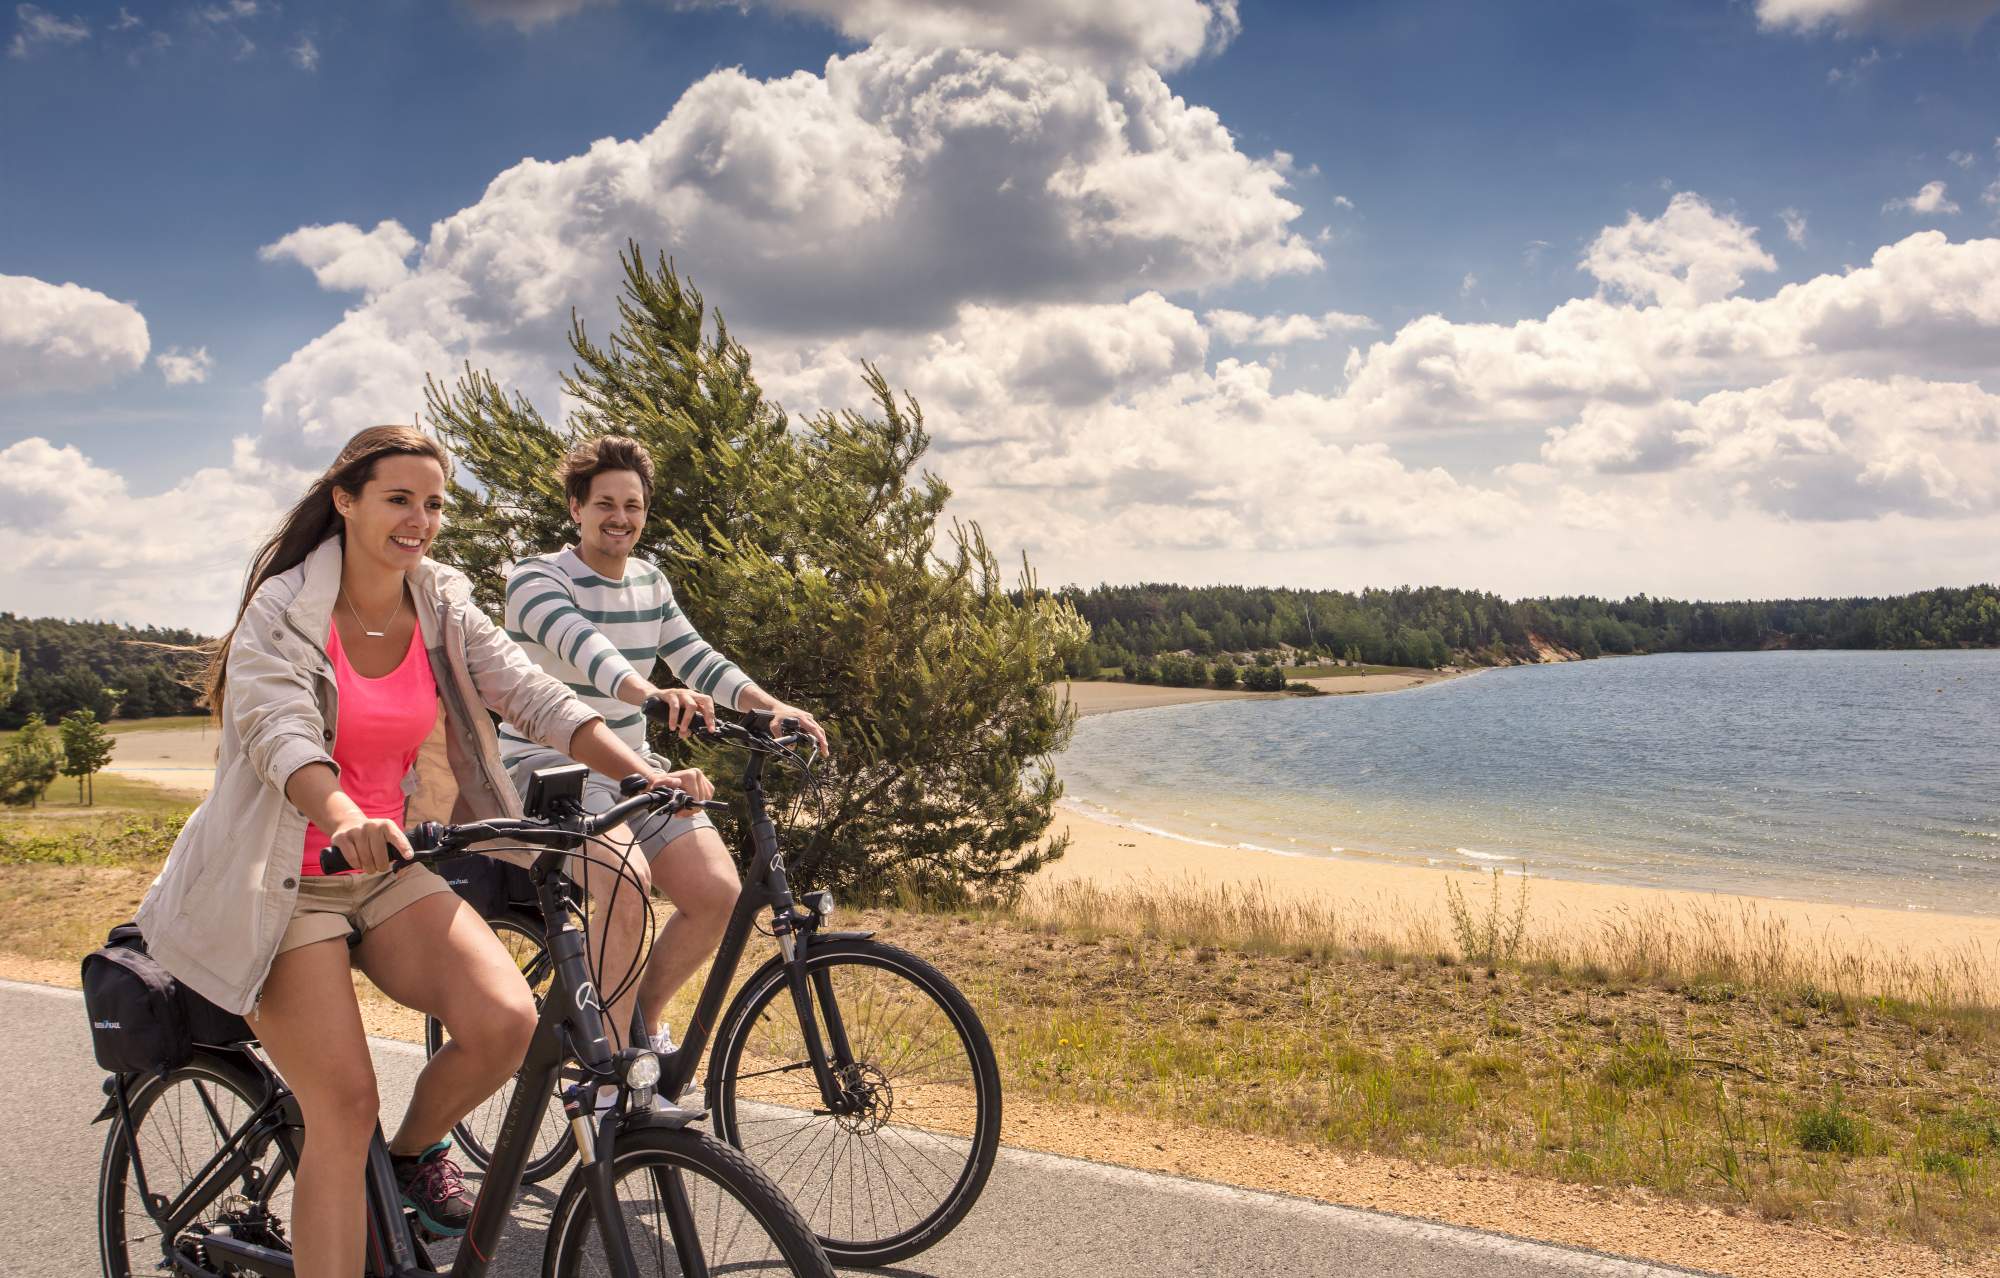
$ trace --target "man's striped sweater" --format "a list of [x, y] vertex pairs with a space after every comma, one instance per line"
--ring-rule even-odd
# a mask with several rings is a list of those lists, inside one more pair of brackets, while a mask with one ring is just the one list
[[[701, 638], [678, 607], [666, 576], [654, 565], [630, 558], [622, 582], [603, 579], [570, 546], [556, 553], [522, 559], [508, 572], [504, 618], [505, 630], [544, 671], [559, 679], [605, 719], [606, 725], [637, 751], [645, 747], [643, 712], [617, 698], [617, 689], [628, 677], [648, 677], [655, 658], [664, 659], [679, 681], [730, 709], [739, 709], [737, 697], [753, 681]], [[502, 760], [509, 766], [544, 749], [503, 723], [500, 728]]]

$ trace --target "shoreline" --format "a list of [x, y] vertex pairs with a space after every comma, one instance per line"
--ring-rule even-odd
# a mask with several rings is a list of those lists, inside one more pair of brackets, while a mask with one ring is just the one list
[[[1611, 935], [1630, 935], [1654, 924], [1691, 942], [1748, 948], [1774, 943], [1780, 933], [1794, 954], [1837, 973], [1845, 960], [1864, 958], [1885, 969], [1952, 970], [1989, 997], [2000, 996], [2000, 917], [1912, 911], [1810, 902], [1754, 895], [1608, 884], [1530, 876], [1502, 877], [1503, 913], [1512, 911], [1520, 885], [1526, 884], [1528, 933], [1539, 941], [1577, 947]], [[1476, 916], [1484, 914], [1491, 877], [1477, 867], [1426, 867], [1299, 855], [1241, 847], [1214, 847], [1096, 818], [1066, 805], [1056, 824], [1071, 836], [1070, 850], [1031, 879], [1033, 890], [1085, 885], [1110, 892], [1264, 894], [1279, 904], [1307, 903], [1333, 914], [1360, 916], [1385, 933], [1400, 928], [1413, 942], [1438, 943], [1451, 936], [1446, 884], [1457, 884]]]
[[[1063, 680], [1053, 684], [1077, 710], [1080, 718], [1132, 710], [1224, 700], [1280, 700], [1299, 695], [1287, 692], [1232, 690], [1092, 680]], [[1310, 685], [1326, 695], [1343, 696], [1401, 691], [1478, 674], [1478, 669], [1467, 670], [1427, 671], [1412, 669], [1405, 672], [1326, 676], [1296, 681]]]

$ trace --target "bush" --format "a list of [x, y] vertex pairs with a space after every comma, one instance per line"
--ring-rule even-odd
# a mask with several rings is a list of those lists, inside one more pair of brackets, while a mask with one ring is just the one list
[[59, 774], [63, 759], [59, 742], [39, 714], [31, 714], [0, 760], [0, 802], [10, 806], [33, 806]]
[[1238, 682], [1238, 672], [1235, 666], [1226, 662], [1218, 662], [1210, 673], [1213, 686], [1218, 689], [1233, 689]]
[[1282, 671], [1274, 665], [1258, 665], [1243, 673], [1242, 681], [1244, 688], [1255, 691], [1284, 691], [1286, 682]]
[[1145, 684], [1158, 684], [1160, 680], [1160, 671], [1151, 661], [1140, 660], [1134, 663], [1128, 670], [1127, 678], [1130, 682]]
[[1160, 683], [1172, 687], [1200, 687], [1207, 682], [1208, 674], [1206, 665], [1198, 660], [1178, 655], [1163, 657], [1160, 664]]

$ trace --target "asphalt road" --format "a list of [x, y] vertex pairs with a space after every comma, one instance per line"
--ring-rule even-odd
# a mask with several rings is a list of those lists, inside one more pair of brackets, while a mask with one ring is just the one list
[[[1004, 1148], [982, 1200], [946, 1241], [888, 1272], [900, 1278], [1185, 1278], [1190, 1275], [1253, 1275], [1257, 1278], [1559, 1278], [1687, 1275], [1685, 1271], [1404, 1218]], [[0, 982], [0, 1151], [0, 1275], [96, 1275], [94, 1184], [105, 1128], [89, 1124], [102, 1099], [79, 994], [40, 986]], [[539, 1272], [543, 1224], [561, 1186], [561, 1176], [524, 1197], [493, 1274], [524, 1278]], [[421, 1059], [408, 1045], [379, 1040], [374, 1044], [385, 1107], [400, 1110]]]

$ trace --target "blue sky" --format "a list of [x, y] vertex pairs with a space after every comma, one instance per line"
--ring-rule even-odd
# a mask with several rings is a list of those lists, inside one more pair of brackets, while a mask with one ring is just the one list
[[[1979, 277], [2000, 251], [2000, 2], [1937, 0], [1917, 23], [1883, 0], [1758, 0], [1754, 3], [1318, 3], [1104, 0], [1078, 28], [1054, 0], [877, 0], [864, 20], [829, 0], [681, 6], [650, 0], [210, 0], [195, 4], [17, 5], [0, 38], [0, 267], [28, 320], [0, 328], [0, 481], [17, 514], [0, 514], [0, 605], [207, 622], [284, 487], [354, 428], [415, 412], [421, 376], [473, 358], [554, 409], [561, 315], [608, 313], [613, 247], [629, 233], [671, 249], [733, 319], [788, 407], [852, 402], [854, 361], [870, 357], [924, 398], [959, 508], [1059, 580], [1170, 578], [1352, 586], [1431, 580], [1500, 590], [1760, 594], [1891, 590], [1982, 579], [1995, 522], [2000, 303]], [[1253, 318], [1360, 316], [1281, 343], [1243, 337]], [[158, 543], [141, 559], [88, 549], [128, 524]], [[170, 385], [160, 359], [199, 351], [207, 362]], [[105, 348], [58, 360], [69, 324]], [[1239, 459], [1260, 452], [1310, 469], [1311, 481]], [[1848, 274], [1921, 231], [1894, 268]], [[132, 572], [180, 577], [176, 591], [131, 590]], [[128, 310], [144, 317], [144, 337], [107, 338]], [[90, 291], [82, 310], [52, 300], [68, 284]]]

